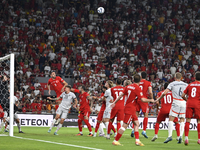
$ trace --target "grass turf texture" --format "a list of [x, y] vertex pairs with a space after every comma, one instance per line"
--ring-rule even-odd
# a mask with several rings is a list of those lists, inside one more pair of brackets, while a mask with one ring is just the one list
[[[49, 141], [54, 142], [89, 147], [99, 149], [103, 149], [108, 150], [112, 149], [119, 150], [123, 149], [130, 150], [136, 148], [135, 142], [135, 138], [130, 137], [131, 130], [126, 130], [119, 142], [124, 146], [112, 146], [112, 142], [114, 139], [112, 135], [110, 140], [107, 140], [103, 137], [87, 137], [88, 133], [88, 129], [84, 128], [83, 131], [83, 136], [75, 136], [78, 132], [78, 128], [67, 128], [65, 127], [60, 129], [58, 136], [52, 135], [57, 128], [52, 129], [51, 133], [47, 133], [48, 128], [44, 127], [22, 127], [24, 134], [19, 134], [16, 126], [14, 129], [14, 136], [39, 140]], [[175, 149], [187, 150], [185, 149], [195, 150], [200, 149], [200, 145], [197, 144], [197, 131], [190, 131], [189, 136], [189, 145], [185, 147], [184, 143], [180, 144], [177, 144], [176, 137], [176, 133], [177, 132], [173, 131], [173, 141], [166, 144], [163, 143], [166, 138], [168, 133], [167, 130], [160, 130], [158, 134], [158, 138], [155, 142], [151, 142], [151, 140], [154, 135], [154, 130], [147, 130], [148, 139], [145, 139], [141, 134], [142, 130], [140, 130], [140, 140], [144, 143], [145, 147], [136, 147], [141, 150], [145, 149], [151, 150], [160, 149], [164, 150]], [[37, 141], [24, 139], [20, 139], [12, 137], [6, 136], [0, 136], [0, 149], [3, 150], [45, 150], [59, 150], [63, 149], [78, 150], [83, 148], [73, 147], [65, 145], [58, 145], [54, 143], [48, 143]]]

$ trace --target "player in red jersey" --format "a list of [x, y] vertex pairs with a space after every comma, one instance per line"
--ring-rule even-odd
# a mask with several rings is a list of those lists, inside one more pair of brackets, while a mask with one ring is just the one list
[[[94, 137], [96, 137], [96, 135], [101, 123], [102, 123], [103, 119], [103, 115], [106, 107], [106, 102], [104, 101], [103, 100], [102, 105], [97, 118], [97, 123], [95, 129]], [[103, 88], [103, 92], [101, 94], [100, 98], [102, 98], [103, 97], [105, 92], [107, 89], [104, 85]], [[103, 136], [105, 135], [100, 135], [99, 133], [99, 136]]]
[[59, 97], [62, 93], [63, 92], [64, 92], [65, 85], [66, 86], [69, 84], [65, 82], [61, 77], [55, 75], [57, 74], [55, 72], [51, 72], [51, 77], [48, 81], [47, 86], [49, 91], [49, 95], [51, 95], [51, 92], [50, 85], [52, 85], [54, 90], [56, 93], [57, 97]]
[[[195, 75], [195, 81], [189, 84], [182, 94], [182, 98], [187, 101], [186, 106], [186, 115], [185, 132], [185, 145], [188, 145], [189, 126], [191, 121], [191, 118], [196, 118], [197, 120], [197, 125], [198, 139], [197, 143], [200, 144], [200, 72], [196, 72]], [[188, 98], [185, 97], [186, 93], [188, 97]]]
[[[123, 121], [124, 117], [124, 105], [125, 95], [123, 98], [122, 97], [118, 103], [116, 103], [115, 107], [112, 108], [111, 112], [110, 121], [108, 127], [107, 135], [107, 139], [110, 139], [110, 133], [112, 126], [112, 124], [116, 116], [117, 116], [117, 132], [121, 127], [121, 121]], [[125, 87], [123, 87], [121, 86], [122, 82], [120, 78], [119, 77], [116, 81], [116, 86], [111, 88], [111, 95], [113, 98], [113, 100], [116, 100], [121, 93], [123, 93]], [[128, 80], [126, 80], [125, 82], [124, 80], [124, 85], [129, 85]]]
[[84, 121], [88, 128], [89, 132], [90, 132], [88, 136], [93, 136], [92, 129], [90, 124], [88, 120], [91, 112], [90, 109], [91, 109], [90, 104], [90, 100], [91, 102], [91, 107], [92, 105], [92, 97], [86, 92], [85, 91], [85, 86], [80, 86], [79, 89], [81, 90], [73, 89], [71, 90], [72, 92], [79, 93], [79, 112], [78, 119], [79, 117], [78, 121], [79, 133], [78, 132], [77, 136], [81, 136], [83, 135], [82, 130], [82, 121]]
[[[143, 128], [142, 134], [145, 138], [149, 138], [148, 137], [146, 133], [146, 130], [148, 122], [148, 118], [149, 108], [148, 103], [145, 103], [140, 100], [140, 99], [137, 101], [136, 112], [137, 116], [139, 116], [140, 109], [142, 109], [143, 114], [144, 112]], [[151, 82], [150, 82], [146, 80], [147, 74], [146, 72], [141, 72], [141, 76], [142, 78], [139, 84], [139, 86], [141, 89], [144, 95], [144, 98], [147, 98], [149, 93], [150, 96], [150, 99], [153, 99], [153, 94], [152, 89]], [[133, 125], [133, 131], [132, 129], [131, 137], [134, 137], [134, 123]]]
[[139, 123], [138, 118], [136, 115], [136, 104], [139, 99], [143, 100], [141, 101], [144, 102], [154, 102], [154, 99], [147, 99], [143, 97], [143, 95], [142, 91], [139, 86], [139, 83], [141, 79], [140, 75], [136, 74], [134, 77], [134, 83], [125, 87], [125, 88], [121, 95], [115, 100], [111, 106], [112, 109], [118, 101], [125, 95], [127, 96], [127, 100], [124, 109], [124, 114], [123, 126], [119, 129], [116, 137], [112, 144], [115, 145], [121, 145], [118, 141], [121, 137], [124, 132], [130, 123], [131, 121], [135, 124], [134, 128], [135, 132], [135, 134], [134, 132], [136, 140], [135, 144], [138, 146], [143, 146], [145, 145], [141, 143], [139, 139], [139, 131], [138, 133]]
[[[158, 137], [157, 135], [159, 130], [159, 125], [163, 120], [164, 122], [166, 118], [169, 117], [169, 113], [171, 108], [173, 97], [172, 98], [172, 93], [171, 91], [167, 93], [161, 100], [161, 107], [158, 114], [157, 119], [157, 121], [155, 125], [155, 134], [151, 141], [155, 141]], [[177, 116], [174, 120], [176, 127], [177, 136], [177, 140], [179, 139], [180, 133], [180, 125], [178, 121], [178, 120]], [[157, 98], [159, 98], [162, 94], [165, 91], [162, 91], [157, 94]], [[168, 85], [168, 83], [165, 83], [164, 85], [164, 89], [166, 89]], [[157, 101], [158, 106], [159, 105], [159, 101]]]

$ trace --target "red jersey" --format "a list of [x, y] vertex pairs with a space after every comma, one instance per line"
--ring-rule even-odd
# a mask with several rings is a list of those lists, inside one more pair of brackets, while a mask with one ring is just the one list
[[37, 107], [36, 105], [38, 111], [41, 111], [42, 109], [42, 104], [41, 103], [37, 103]]
[[129, 85], [125, 87], [123, 92], [127, 98], [126, 104], [124, 109], [124, 113], [127, 114], [133, 114], [136, 108], [135, 109], [136, 105], [136, 102], [137, 100], [142, 98], [144, 97], [142, 91], [138, 85], [134, 83], [134, 84]]
[[[106, 105], [106, 101], [103, 101], [100, 111], [105, 111]], [[102, 92], [100, 97], [101, 99], [104, 95], [104, 93]]]
[[186, 90], [185, 88], [184, 93], [188, 95], [188, 97], [186, 105], [187, 107], [196, 108], [200, 108], [200, 83], [199, 81], [195, 81], [191, 83], [186, 87]]
[[88, 99], [87, 100], [87, 96], [88, 96], [90, 95], [86, 92], [85, 91], [82, 95], [79, 90], [75, 89], [74, 91], [75, 93], [79, 93], [79, 99], [80, 107], [80, 111], [86, 111], [84, 110], [89, 111], [90, 109], [90, 104], [89, 106], [90, 103]]
[[[145, 98], [149, 97], [148, 96], [148, 88], [151, 87], [152, 87], [151, 82], [148, 81], [144, 79], [142, 79], [139, 84], [139, 86], [141, 89], [143, 93]], [[140, 100], [140, 99], [139, 98], [139, 100]]]
[[63, 89], [63, 84], [61, 84], [65, 81], [60, 77], [58, 76], [57, 75], [55, 79], [50, 78], [48, 81], [48, 84], [52, 86], [53, 86], [54, 91], [57, 93], [57, 92], [61, 92], [62, 87]]
[[[112, 88], [111, 89], [111, 96], [113, 97], [114, 101], [119, 97], [119, 94], [120, 96], [123, 92], [125, 88], [121, 86], [116, 86]], [[118, 101], [113, 109], [124, 109], [124, 97], [122, 98]]]
[[[169, 113], [170, 109], [171, 109], [172, 101], [173, 100], [172, 93], [170, 90], [161, 100], [161, 107], [160, 111], [164, 112]], [[159, 98], [162, 94], [164, 91], [162, 91], [157, 94], [157, 98]]]

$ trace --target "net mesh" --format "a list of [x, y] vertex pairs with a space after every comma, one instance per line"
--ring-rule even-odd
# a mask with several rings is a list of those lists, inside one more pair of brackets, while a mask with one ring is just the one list
[[10, 75], [10, 57], [2, 57], [4, 58], [0, 58], [0, 105], [2, 106], [3, 110], [7, 112], [8, 114], [9, 112], [9, 103], [10, 105], [9, 99], [10, 93], [9, 95]]

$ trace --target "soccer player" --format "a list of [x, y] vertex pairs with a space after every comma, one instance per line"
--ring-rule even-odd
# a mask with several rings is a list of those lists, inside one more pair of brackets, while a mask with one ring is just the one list
[[[195, 81], [189, 84], [182, 94], [182, 98], [187, 101], [186, 106], [186, 115], [185, 132], [185, 145], [188, 145], [189, 143], [188, 138], [189, 132], [189, 128], [190, 122], [193, 117], [197, 119], [197, 125], [198, 139], [197, 143], [200, 144], [200, 72], [196, 72], [195, 75]], [[186, 94], [188, 97], [187, 99], [185, 96]]]
[[[101, 131], [103, 131], [102, 129], [103, 127], [101, 126], [103, 126], [102, 122], [103, 120], [103, 116], [106, 106], [105, 100], [104, 102], [103, 100], [102, 105], [100, 111], [99, 111], [97, 119], [97, 123], [95, 129], [94, 137], [96, 137], [97, 132], [100, 127]], [[103, 97], [105, 92], [107, 89], [104, 85], [103, 88], [103, 92], [101, 94], [100, 98], [102, 98]], [[98, 135], [100, 136], [104, 136], [104, 132], [100, 134]]]
[[[136, 114], [138, 118], [140, 110], [141, 109], [144, 114], [143, 125], [143, 129], [142, 134], [145, 138], [149, 138], [148, 137], [146, 133], [146, 130], [148, 122], [148, 118], [149, 108], [148, 103], [145, 103], [143, 102], [139, 99], [137, 103], [136, 110]], [[143, 93], [144, 98], [147, 98], [148, 96], [148, 92], [150, 96], [150, 99], [153, 99], [153, 94], [152, 89], [151, 82], [150, 82], [146, 80], [147, 74], [146, 72], [141, 72], [141, 76], [142, 78], [139, 84], [139, 86], [141, 89]], [[131, 135], [131, 137], [134, 137], [134, 130], [133, 128]], [[133, 127], [134, 129], [134, 125], [133, 123]]]
[[57, 97], [59, 97], [64, 91], [65, 86], [66, 86], [69, 84], [65, 82], [61, 77], [55, 75], [57, 74], [53, 71], [52, 73], [51, 71], [51, 77], [48, 81], [47, 86], [49, 91], [49, 95], [51, 95], [51, 92], [50, 85], [54, 87], [53, 88], [56, 93]]
[[77, 99], [75, 95], [75, 94], [70, 91], [71, 90], [71, 86], [69, 85], [67, 85], [65, 89], [65, 93], [64, 91], [59, 97], [56, 98], [46, 97], [50, 100], [60, 100], [58, 99], [62, 98], [62, 100], [56, 112], [56, 116], [53, 121], [48, 131], [48, 133], [50, 133], [52, 129], [52, 128], [58, 119], [61, 117], [60, 123], [59, 123], [55, 132], [54, 131], [54, 135], [58, 135], [57, 133], [62, 126], [64, 122], [64, 121], [67, 117], [69, 110], [74, 99], [74, 102], [73, 107], [76, 108], [77, 103]]
[[[121, 123], [119, 122], [123, 121], [124, 117], [124, 97], [122, 97], [118, 103], [116, 103], [115, 107], [112, 108], [111, 112], [110, 121], [108, 127], [107, 135], [107, 139], [110, 139], [110, 133], [112, 126], [112, 124], [116, 116], [117, 116], [117, 132], [121, 127]], [[124, 87], [121, 86], [122, 82], [120, 78], [119, 77], [116, 81], [116, 86], [111, 88], [111, 96], [112, 96], [114, 100], [116, 100], [120, 94], [124, 91]]]
[[[106, 128], [107, 134], [108, 132], [108, 127], [111, 114], [111, 109], [110, 105], [111, 107], [111, 102], [113, 101], [113, 97], [111, 95], [111, 89], [113, 86], [113, 82], [109, 80], [105, 83], [106, 88], [107, 86], [107, 91], [106, 89], [103, 99], [106, 103], [106, 107], [104, 112], [103, 117]], [[114, 138], [116, 135], [116, 131], [113, 125], [111, 123], [111, 128], [114, 132]], [[109, 136], [108, 134], [106, 137]]]
[[[88, 128], [89, 132], [90, 132], [88, 136], [93, 136], [92, 129], [90, 124], [88, 120], [91, 112], [90, 110], [92, 106], [92, 97], [84, 90], [86, 90], [85, 86], [80, 86], [79, 89], [81, 90], [73, 89], [72, 90], [73, 92], [78, 93], [79, 93], [79, 98], [80, 98], [79, 102], [80, 106], [79, 110], [80, 112], [78, 116], [79, 119], [78, 120], [79, 134], [78, 132], [77, 136], [81, 136], [83, 135], [82, 130], [82, 121], [84, 121]], [[91, 104], [90, 102], [91, 100]]]
[[[159, 125], [163, 120], [164, 122], [166, 118], [169, 117], [169, 113], [171, 108], [172, 100], [173, 100], [172, 93], [170, 90], [161, 100], [161, 107], [158, 114], [157, 119], [157, 121], [155, 125], [155, 134], [151, 141], [155, 141], [158, 137], [157, 135], [159, 130]], [[177, 116], [174, 120], [174, 121], [176, 125], [177, 139], [179, 139], [180, 133], [180, 125], [178, 121], [178, 120]], [[159, 98], [162, 94], [165, 91], [162, 91], [157, 94], [157, 98]], [[164, 85], [164, 89], [166, 89], [168, 85], [168, 83], [165, 83]], [[158, 104], [159, 106], [159, 102], [157, 102]]]
[[167, 88], [162, 94], [156, 101], [160, 101], [169, 91], [172, 91], [173, 99], [172, 106], [170, 110], [169, 117], [168, 134], [168, 138], [163, 142], [165, 143], [169, 143], [167, 142], [172, 141], [173, 123], [175, 117], [179, 117], [180, 119], [180, 136], [178, 141], [179, 145], [182, 141], [182, 137], [184, 130], [185, 115], [186, 109], [186, 101], [181, 98], [183, 92], [187, 86], [188, 84], [181, 81], [182, 75], [181, 73], [177, 72], [175, 75], [175, 81], [171, 82], [168, 86]]
[[134, 127], [135, 132], [134, 132], [136, 140], [135, 144], [138, 146], [144, 146], [144, 145], [139, 139], [139, 131], [138, 133], [139, 123], [138, 118], [136, 114], [136, 104], [139, 99], [141, 99], [142, 102], [154, 102], [154, 100], [152, 99], [147, 99], [143, 97], [143, 94], [141, 88], [139, 87], [139, 83], [141, 79], [140, 75], [136, 74], [134, 77], [134, 83], [130, 85], [126, 86], [124, 90], [120, 95], [113, 103], [111, 106], [112, 109], [118, 101], [125, 95], [127, 96], [127, 100], [124, 109], [124, 115], [123, 126], [119, 129], [116, 137], [112, 144], [115, 145], [122, 145], [118, 142], [124, 132], [132, 120], [135, 126]]

